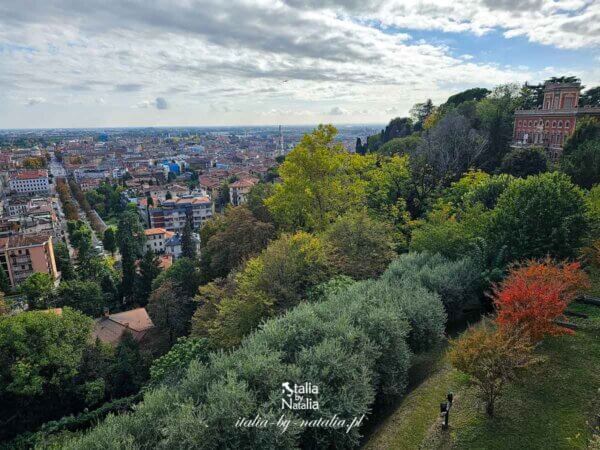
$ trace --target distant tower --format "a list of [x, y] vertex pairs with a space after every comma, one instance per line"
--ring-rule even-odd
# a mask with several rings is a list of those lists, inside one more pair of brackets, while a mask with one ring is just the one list
[[282, 156], [284, 155], [284, 143], [282, 131], [282, 127], [283, 126], [279, 125], [279, 155]]

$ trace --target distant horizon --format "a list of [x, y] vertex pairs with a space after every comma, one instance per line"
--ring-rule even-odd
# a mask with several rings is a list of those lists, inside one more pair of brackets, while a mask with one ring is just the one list
[[[240, 124], [242, 125], [182, 125], [166, 126], [160, 125], [138, 126], [106, 126], [84, 127], [42, 127], [4, 128], [0, 127], [0, 132], [9, 131], [33, 131], [56, 130], [116, 130], [139, 129], [207, 129], [230, 128], [278, 128], [280, 124], [270, 124], [248, 125]], [[308, 128], [315, 127], [326, 124], [330, 124], [337, 128], [342, 127], [358, 127], [362, 126], [369, 127], [385, 127], [388, 122], [377, 123], [341, 123], [327, 122], [308, 124], [289, 124], [285, 125], [281, 124], [282, 129], [289, 128]]]

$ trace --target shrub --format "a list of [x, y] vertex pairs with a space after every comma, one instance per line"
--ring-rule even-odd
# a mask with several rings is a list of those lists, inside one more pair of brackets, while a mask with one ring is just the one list
[[513, 150], [504, 157], [502, 162], [501, 169], [502, 172], [507, 173], [516, 177], [520, 177], [524, 178], [531, 175], [535, 175], [546, 171], [548, 167], [548, 161], [545, 150], [542, 148], [534, 148], [518, 148]]
[[508, 260], [515, 260], [544, 257], [548, 254], [559, 258], [574, 257], [587, 229], [583, 192], [573, 184], [566, 175], [553, 172], [515, 180], [500, 197], [487, 228], [487, 240], [500, 246], [506, 244]]
[[[281, 382], [302, 383], [309, 381], [319, 386], [319, 410], [299, 410], [287, 411], [288, 418], [309, 420], [334, 416], [348, 419], [368, 414], [377, 394], [394, 395], [405, 393], [411, 359], [409, 345], [418, 350], [428, 348], [441, 338], [445, 316], [439, 296], [419, 286], [381, 281], [365, 281], [350, 284], [341, 291], [333, 289], [325, 293], [320, 302], [302, 303], [284, 314], [264, 322], [257, 331], [244, 338], [236, 350], [211, 353], [204, 362], [196, 358], [188, 358], [187, 352], [174, 352], [168, 366], [182, 367], [190, 364], [180, 381], [169, 386], [169, 399], [162, 398], [167, 391], [161, 388], [150, 390], [142, 404], [131, 414], [109, 418], [85, 436], [72, 441], [71, 447], [165, 447], [238, 448], [352, 448], [359, 444], [361, 429], [355, 428], [347, 434], [345, 429], [291, 427], [286, 434], [275, 428], [257, 429], [235, 427], [236, 418], [261, 416], [276, 421], [281, 414]], [[153, 427], [153, 431], [145, 432], [143, 427]]]
[[431, 212], [424, 223], [413, 231], [410, 246], [411, 252], [427, 252], [433, 254], [438, 253], [450, 259], [459, 259], [469, 252], [475, 241], [483, 235], [491, 215], [481, 204], [475, 204], [457, 213], [453, 213], [450, 205], [440, 205]]
[[471, 258], [464, 258], [456, 261], [452, 261], [438, 254], [422, 253], [409, 253], [403, 255], [392, 263], [382, 277], [386, 282], [398, 284], [407, 281], [412, 281], [416, 284], [420, 284], [429, 290], [438, 294], [451, 320], [457, 319], [464, 307], [470, 304], [479, 305], [478, 291], [481, 276], [480, 269]]
[[192, 360], [207, 361], [209, 352], [207, 339], [197, 338], [179, 338], [169, 352], [154, 361], [150, 369], [150, 384], [157, 385], [166, 381], [171, 382], [178, 379], [187, 368]]
[[559, 262], [548, 259], [537, 261], [530, 260], [521, 266], [514, 266], [505, 280], [495, 286], [493, 295], [498, 314], [497, 320], [502, 328], [518, 327], [523, 329], [533, 342], [539, 341], [547, 334], [553, 335], [572, 332], [571, 330], [555, 325], [554, 320], [562, 315], [567, 306], [575, 297], [579, 290], [588, 286], [589, 282], [587, 276], [580, 268], [579, 263]]

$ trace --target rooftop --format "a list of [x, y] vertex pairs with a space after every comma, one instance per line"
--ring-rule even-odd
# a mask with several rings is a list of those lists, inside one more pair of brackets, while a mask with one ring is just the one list
[[12, 248], [34, 246], [45, 244], [50, 238], [50, 236], [43, 234], [30, 234], [28, 235], [14, 235], [7, 237], [0, 238], [0, 248]]
[[137, 309], [109, 315], [96, 319], [93, 333], [93, 337], [112, 344], [117, 343], [121, 338], [125, 331], [130, 331], [133, 335], [134, 339], [141, 340], [145, 334], [146, 331], [154, 327], [154, 325], [145, 308], [137, 308]]
[[238, 188], [251, 187], [258, 183], [256, 181], [252, 179], [242, 179], [235, 182], [230, 185], [230, 188]]
[[19, 180], [23, 180], [43, 178], [48, 178], [48, 171], [44, 169], [38, 169], [36, 170], [24, 170], [12, 173], [11, 175], [11, 179]]

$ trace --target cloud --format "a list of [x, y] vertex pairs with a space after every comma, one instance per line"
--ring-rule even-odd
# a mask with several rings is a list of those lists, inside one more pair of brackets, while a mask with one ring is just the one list
[[28, 106], [34, 106], [46, 102], [46, 99], [42, 97], [31, 97], [27, 99], [26, 104]]
[[143, 86], [142, 84], [134, 83], [128, 83], [124, 84], [118, 84], [114, 86], [114, 91], [119, 92], [136, 92], [142, 90]]
[[[210, 104], [221, 105], [208, 119], [256, 118], [274, 111], [302, 111], [303, 120], [322, 120], [323, 115], [344, 115], [343, 119], [352, 120], [360, 110], [363, 120], [384, 121], [386, 114], [406, 114], [411, 105], [430, 97], [436, 102], [444, 101], [451, 93], [473, 86], [490, 87], [498, 83], [534, 81], [565, 71], [563, 67], [535, 70], [520, 65], [525, 57], [516, 50], [514, 67], [455, 53], [451, 43], [455, 36], [411, 39], [412, 29], [464, 34], [459, 38], [470, 38], [495, 31], [509, 38], [520, 36], [533, 42], [564, 48], [600, 47], [600, 2], [588, 0], [244, 0], [162, 0], [143, 2], [132, 0], [49, 0], [43, 1], [3, 0], [0, 4], [0, 43], [11, 51], [1, 54], [0, 79], [2, 101], [11, 97], [18, 104], [33, 93], [55, 104], [72, 97], [83, 105], [94, 105], [100, 95], [119, 115], [110, 116], [127, 120], [131, 105], [145, 110], [136, 117], [150, 117], [152, 109], [164, 109], [173, 103], [197, 114], [207, 113]], [[600, 81], [600, 71], [594, 67], [596, 53], [573, 69], [590, 86]], [[193, 114], [178, 112], [179, 117], [190, 121]], [[86, 116], [82, 109], [76, 109], [70, 116]], [[178, 118], [173, 110], [166, 118]]]
[[331, 109], [328, 114], [338, 116], [347, 114], [347, 111], [337, 106]]
[[164, 97], [157, 97], [155, 100], [155, 104], [156, 108], [160, 110], [164, 110], [168, 109], [168, 104]]
[[168, 109], [169, 105], [165, 98], [161, 97], [158, 97], [154, 100], [144, 100], [138, 103], [133, 106], [134, 108], [143, 109], [147, 109], [151, 107], [154, 107], [159, 110], [164, 110]]

